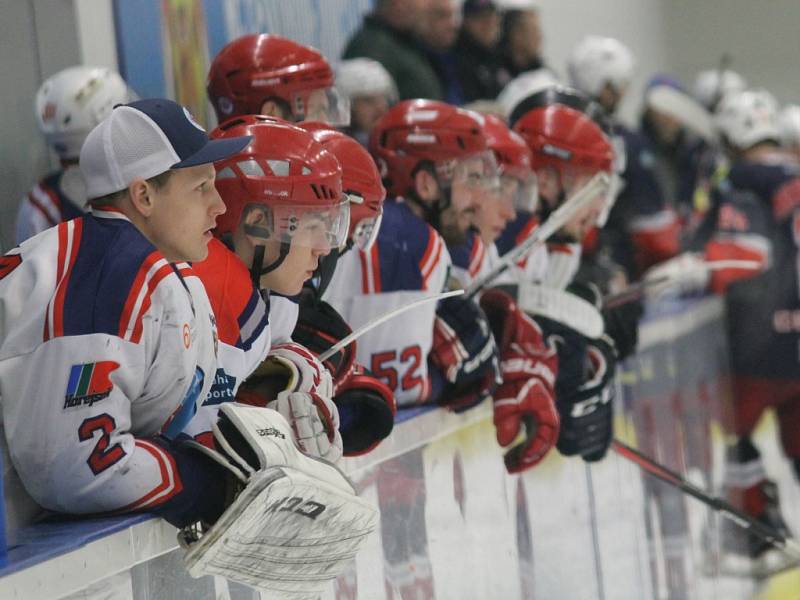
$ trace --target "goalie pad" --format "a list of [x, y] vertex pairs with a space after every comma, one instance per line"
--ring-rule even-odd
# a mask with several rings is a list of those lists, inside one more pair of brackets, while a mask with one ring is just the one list
[[212, 450], [192, 441], [185, 442], [228, 468], [243, 485], [234, 500], [218, 520], [204, 532], [200, 525], [182, 530], [179, 538], [187, 550], [185, 562], [191, 576], [216, 575], [251, 586], [268, 590], [289, 599], [316, 598], [328, 583], [344, 571], [377, 523], [377, 509], [356, 496], [353, 486], [336, 467], [303, 454], [293, 445], [290, 425], [277, 413], [269, 409], [229, 403], [220, 407], [220, 420], [214, 427], [215, 442], [220, 451]]

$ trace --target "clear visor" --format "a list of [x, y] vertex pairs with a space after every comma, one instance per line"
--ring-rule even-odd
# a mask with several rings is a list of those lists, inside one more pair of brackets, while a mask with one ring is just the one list
[[527, 176], [521, 177], [517, 175], [506, 174], [500, 175], [500, 186], [499, 193], [503, 199], [511, 203], [516, 210], [532, 213], [536, 210], [538, 203], [538, 189], [536, 175], [530, 172]]
[[250, 204], [250, 210], [260, 210], [265, 218], [246, 227], [246, 232], [251, 235], [262, 237], [269, 240], [295, 244], [325, 252], [335, 249], [342, 249], [346, 242], [349, 230], [350, 209], [348, 201], [342, 201], [330, 207], [309, 206], [296, 204], [267, 207], [262, 204]]
[[[372, 216], [361, 218], [357, 222], [351, 220], [350, 227], [350, 238], [355, 246], [361, 251], [368, 252], [374, 244], [378, 235], [382, 219], [382, 207], [380, 207], [378, 213]], [[348, 193], [346, 196], [351, 204], [363, 204], [363, 199], [359, 194]]]
[[491, 149], [476, 154], [447, 161], [441, 161], [436, 164], [436, 171], [438, 179], [445, 187], [470, 189], [477, 191], [494, 191], [500, 187], [499, 171], [495, 156]]
[[593, 189], [592, 197], [579, 209], [575, 213], [564, 226], [563, 230], [570, 235], [578, 242], [594, 227], [599, 226], [600, 219], [608, 204], [609, 191], [610, 187], [609, 181], [611, 174], [606, 172], [607, 177], [604, 181], [598, 180], [600, 172], [589, 173], [584, 172], [574, 178], [571, 185], [565, 190], [567, 195], [566, 201], [578, 194]]
[[335, 87], [331, 87], [307, 92], [298, 92], [293, 97], [293, 113], [298, 120], [305, 121], [320, 121], [338, 127], [345, 127], [350, 125], [350, 103], [348, 98]]
[[597, 227], [601, 228], [605, 226], [608, 220], [609, 215], [615, 203], [617, 197], [621, 191], [624, 184], [624, 181], [620, 175], [616, 172], [611, 174], [610, 181], [606, 194], [605, 202], [597, 219]]

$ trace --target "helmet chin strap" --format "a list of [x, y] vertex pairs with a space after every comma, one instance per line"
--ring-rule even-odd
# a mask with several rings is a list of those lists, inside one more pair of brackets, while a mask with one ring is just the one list
[[[266, 248], [263, 244], [255, 244], [253, 259], [250, 269], [250, 275], [256, 289], [260, 289], [260, 281], [261, 277], [275, 270], [282, 264], [289, 253], [291, 248], [291, 242], [281, 241], [279, 249], [279, 254], [275, 261], [268, 265], [263, 266]], [[270, 232], [268, 229], [254, 225], [244, 225], [244, 231], [249, 235], [266, 239], [270, 238]]]

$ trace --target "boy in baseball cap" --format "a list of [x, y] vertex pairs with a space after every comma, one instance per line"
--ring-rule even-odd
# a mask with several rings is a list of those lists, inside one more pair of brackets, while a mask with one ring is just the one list
[[224, 475], [220, 467], [200, 453], [187, 451], [176, 439], [210, 389], [217, 369], [216, 324], [204, 287], [187, 262], [204, 259], [216, 220], [226, 209], [215, 189], [213, 162], [237, 153], [250, 142], [248, 137], [211, 141], [185, 108], [168, 100], [146, 99], [117, 107], [89, 133], [79, 155], [93, 213], [60, 224], [26, 241], [0, 259], [0, 395], [11, 460], [29, 494], [45, 509], [76, 514], [147, 510], [179, 526], [200, 520], [213, 521], [224, 509]]

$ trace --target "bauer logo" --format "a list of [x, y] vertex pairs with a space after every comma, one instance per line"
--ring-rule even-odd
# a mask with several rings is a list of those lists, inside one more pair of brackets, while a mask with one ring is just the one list
[[73, 365], [71, 369], [63, 409], [77, 408], [84, 406], [90, 406], [108, 397], [113, 389], [113, 384], [110, 379], [110, 374], [119, 367], [119, 363], [112, 361], [99, 361], [101, 362]]

